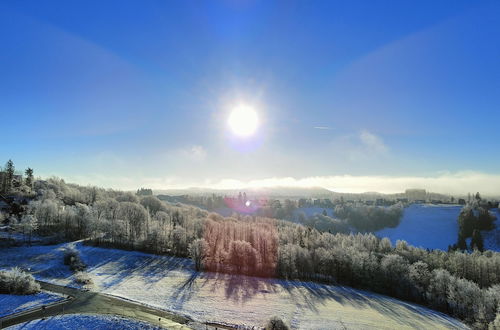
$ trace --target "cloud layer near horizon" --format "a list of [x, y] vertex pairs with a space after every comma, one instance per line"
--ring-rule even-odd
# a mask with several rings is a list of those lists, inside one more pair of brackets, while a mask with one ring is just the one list
[[154, 189], [181, 189], [193, 187], [216, 189], [235, 189], [281, 187], [321, 187], [338, 192], [355, 193], [370, 192], [393, 193], [401, 192], [409, 188], [421, 188], [431, 192], [462, 195], [479, 191], [484, 195], [495, 196], [500, 196], [500, 175], [477, 172], [456, 172], [439, 174], [432, 176], [354, 176], [350, 175], [318, 176], [301, 178], [285, 177], [277, 177], [244, 181], [229, 179], [225, 179], [217, 181], [191, 182], [176, 177], [162, 178], [153, 178], [113, 177], [103, 176], [65, 177], [67, 181], [82, 184], [91, 184], [109, 188], [130, 190], [134, 190], [140, 187], [146, 187]]

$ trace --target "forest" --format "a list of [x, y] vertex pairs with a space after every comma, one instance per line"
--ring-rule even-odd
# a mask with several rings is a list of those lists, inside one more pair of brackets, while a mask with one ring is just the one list
[[428, 306], [463, 320], [475, 328], [485, 329], [500, 321], [500, 253], [476, 250], [472, 252], [429, 250], [414, 247], [401, 240], [394, 247], [387, 238], [380, 239], [372, 234], [351, 234], [322, 231], [311, 227], [276, 219], [250, 215], [237, 215], [225, 217], [195, 207], [161, 201], [155, 196], [70, 184], [57, 177], [44, 180], [36, 180], [13, 194], [24, 197], [20, 213], [0, 214], [0, 219], [12, 229], [25, 233], [29, 244], [31, 235], [50, 237], [54, 242], [87, 239], [87, 244], [187, 257], [191, 257], [197, 270], [305, 280], [344, 285], [368, 290]]

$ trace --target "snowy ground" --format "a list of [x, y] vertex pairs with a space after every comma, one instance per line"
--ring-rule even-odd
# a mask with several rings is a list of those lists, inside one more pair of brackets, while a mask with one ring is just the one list
[[484, 240], [484, 248], [486, 249], [495, 251], [500, 252], [500, 211], [498, 208], [491, 212], [494, 213], [497, 218], [496, 222], [496, 226], [494, 230], [488, 231], [483, 231], [481, 232]]
[[39, 319], [9, 327], [6, 329], [26, 329], [49, 330], [71, 330], [75, 329], [98, 330], [131, 329], [158, 329], [158, 328], [147, 323], [138, 321], [131, 319], [117, 316], [84, 314], [68, 314], [70, 315], [55, 316], [46, 318], [45, 320]]
[[[458, 235], [458, 217], [462, 207], [458, 205], [413, 204], [404, 209], [404, 214], [400, 224], [397, 228], [386, 228], [376, 232], [375, 234], [380, 237], [388, 237], [394, 245], [397, 240], [405, 240], [410, 244], [414, 246], [432, 249], [440, 249], [446, 251], [448, 246], [456, 243]], [[497, 226], [495, 230], [487, 232], [482, 232], [485, 243], [485, 248], [500, 252], [500, 213], [496, 210], [492, 211], [497, 217]]]
[[447, 250], [449, 245], [455, 244], [458, 236], [458, 226], [457, 222], [458, 216], [462, 207], [455, 205], [412, 204], [404, 210], [404, 214], [399, 226], [395, 228], [386, 228], [374, 233], [380, 237], [388, 237], [394, 245], [397, 240], [405, 240], [411, 245], [425, 248]]
[[51, 303], [64, 299], [62, 296], [50, 293], [50, 294], [42, 291], [41, 293], [30, 295], [18, 295], [0, 294], [0, 317], [6, 316], [15, 313], [19, 312]]
[[[88, 271], [93, 278], [97, 290], [189, 316], [200, 322], [208, 322], [212, 321], [251, 326], [262, 326], [268, 318], [275, 315], [281, 317], [294, 328], [307, 329], [330, 329], [346, 327], [350, 329], [391, 329], [418, 328], [422, 329], [457, 328], [465, 328], [463, 324], [443, 314], [415, 305], [409, 304], [383, 296], [349, 288], [311, 283], [209, 273], [194, 273], [191, 261], [187, 259], [151, 255], [143, 253], [90, 247], [76, 244], [76, 248], [80, 251], [83, 259], [88, 265]], [[72, 274], [62, 262], [63, 245], [52, 246], [24, 247], [3, 249], [0, 259], [0, 269], [15, 265], [29, 267], [37, 278], [61, 284], [72, 284]]]

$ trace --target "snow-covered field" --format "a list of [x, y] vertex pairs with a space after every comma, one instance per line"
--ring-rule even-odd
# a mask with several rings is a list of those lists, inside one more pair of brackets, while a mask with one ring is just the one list
[[[393, 329], [416, 328], [423, 329], [456, 328], [466, 328], [463, 324], [443, 314], [415, 305], [402, 302], [388, 297], [350, 288], [310, 283], [210, 273], [195, 273], [191, 260], [164, 256], [156, 256], [143, 253], [90, 247], [79, 244], [75, 246], [80, 252], [96, 285], [95, 290], [129, 299], [189, 316], [200, 322], [223, 322], [236, 325], [262, 326], [268, 318], [275, 315], [281, 317], [294, 328], [307, 329], [330, 329], [346, 327], [350, 329]], [[37, 278], [61, 284], [72, 284], [72, 274], [62, 262], [63, 245], [12, 248], [2, 250], [0, 261], [0, 269], [15, 265], [29, 267]]]
[[68, 314], [70, 315], [55, 316], [46, 318], [45, 320], [39, 319], [9, 327], [6, 329], [26, 329], [49, 330], [72, 330], [77, 329], [96, 330], [135, 329], [158, 329], [158, 328], [147, 323], [127, 318], [117, 316], [84, 314]]
[[51, 303], [64, 299], [62, 296], [41, 291], [43, 292], [31, 295], [18, 295], [0, 294], [0, 317], [12, 314]]
[[497, 217], [495, 229], [490, 231], [483, 231], [481, 232], [484, 240], [484, 248], [486, 249], [495, 251], [500, 252], [500, 209], [496, 209], [491, 212]]
[[399, 226], [395, 228], [386, 228], [374, 233], [380, 237], [388, 237], [394, 245], [397, 240], [404, 240], [414, 246], [432, 249], [436, 249], [447, 250], [449, 245], [455, 244], [458, 236], [458, 226], [457, 222], [458, 216], [462, 207], [455, 205], [414, 204], [405, 208], [403, 217]]
[[[403, 217], [399, 226], [395, 228], [386, 228], [375, 233], [378, 237], [388, 237], [394, 245], [397, 240], [404, 240], [414, 246], [432, 249], [440, 249], [446, 251], [448, 246], [456, 243], [458, 235], [458, 217], [462, 206], [456, 205], [413, 204], [405, 208]], [[487, 232], [482, 232], [485, 243], [485, 248], [500, 252], [500, 226], [497, 219], [497, 226], [495, 230]], [[500, 219], [500, 213], [494, 209], [493, 213]]]

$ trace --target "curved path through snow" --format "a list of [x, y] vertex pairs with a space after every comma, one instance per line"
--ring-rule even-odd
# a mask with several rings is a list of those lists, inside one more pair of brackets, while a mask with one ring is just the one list
[[147, 322], [154, 325], [158, 325], [170, 329], [191, 329], [185, 325], [191, 320], [183, 317], [164, 311], [101, 293], [81, 290], [40, 281], [38, 281], [44, 290], [61, 294], [68, 296], [65, 300], [51, 304], [45, 306], [45, 309], [37, 308], [26, 311], [2, 318], [0, 323], [2, 327], [6, 327], [50, 316], [65, 314], [82, 314], [86, 313], [119, 315]]

